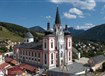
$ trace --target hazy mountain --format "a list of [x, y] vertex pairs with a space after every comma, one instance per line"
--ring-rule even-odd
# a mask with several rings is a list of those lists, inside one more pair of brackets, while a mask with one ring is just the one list
[[37, 32], [43, 32], [41, 33], [45, 32], [45, 28], [44, 30], [43, 28], [39, 26], [35, 26], [28, 29], [32, 30], [30, 31]]
[[101, 25], [96, 26], [78, 35], [77, 36], [78, 38], [83, 39], [97, 41], [104, 41], [105, 43], [105, 24], [101, 24]]
[[[103, 25], [99, 25], [94, 27], [90, 29], [85, 31], [83, 30], [78, 30], [71, 27], [67, 29], [71, 32], [71, 33], [73, 37], [74, 38], [82, 40], [89, 40], [100, 41], [104, 41], [105, 43], [105, 24], [101, 24]], [[11, 39], [17, 41], [22, 40], [24, 36], [24, 32], [25, 33], [29, 30], [27, 28], [19, 25], [5, 22], [0, 22], [0, 39]], [[45, 34], [42, 34], [46, 31], [41, 27], [39, 26], [35, 26], [35, 27], [28, 28], [30, 29], [32, 34], [33, 34], [36, 39], [42, 39], [42, 36]]]
[[70, 27], [67, 29], [71, 32], [72, 36], [76, 36], [86, 31], [84, 30], [80, 30], [72, 28], [74, 27]]

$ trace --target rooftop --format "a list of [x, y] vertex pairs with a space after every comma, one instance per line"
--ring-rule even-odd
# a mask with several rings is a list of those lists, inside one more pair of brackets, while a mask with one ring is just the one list
[[[83, 71], [87, 71], [85, 70], [89, 67], [86, 67], [82, 64], [74, 62], [72, 63], [74, 64], [67, 65], [67, 69], [69, 70], [62, 69], [58, 67], [50, 70], [47, 72], [51, 74], [52, 73], [56, 73], [54, 72], [59, 73], [57, 72], [62, 73], [62, 72], [65, 73], [73, 74], [78, 73]], [[78, 69], [77, 70], [77, 68], [78, 68]], [[71, 71], [71, 69], [72, 69], [72, 70]]]
[[42, 50], [42, 42], [32, 42], [30, 43], [24, 43], [16, 46], [16, 47], [26, 49], [33, 49], [38, 50]]
[[25, 33], [25, 38], [33, 38], [33, 36], [30, 32], [26, 32], [28, 33]]
[[79, 63], [86, 64], [88, 63], [89, 58], [83, 57], [78, 60], [79, 59], [74, 60]]
[[4, 69], [11, 64], [5, 63], [4, 63], [0, 65], [0, 69]]
[[24, 70], [17, 66], [16, 66], [12, 68], [9, 68], [8, 71], [9, 76], [10, 75], [21, 74], [25, 72]]
[[105, 61], [105, 56], [103, 55], [98, 55], [100, 56], [96, 56], [91, 58], [89, 58], [93, 61], [94, 65], [99, 63], [103, 61]]
[[23, 63], [23, 64], [18, 65], [22, 68], [32, 72], [35, 72], [36, 69], [38, 69], [30, 65], [26, 64]]

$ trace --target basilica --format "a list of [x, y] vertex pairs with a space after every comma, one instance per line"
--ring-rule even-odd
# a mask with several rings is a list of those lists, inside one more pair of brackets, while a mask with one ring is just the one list
[[24, 38], [24, 42], [22, 44], [18, 45], [14, 48], [14, 59], [19, 60], [17, 61], [27, 63], [29, 64], [43, 68], [43, 67], [49, 69], [50, 69], [62, 66], [63, 65], [67, 65], [72, 64], [72, 37], [70, 33], [67, 28], [67, 26], [64, 27], [66, 28], [62, 28], [62, 26], [59, 13], [59, 9], [57, 8], [55, 20], [55, 22], [53, 28], [53, 32], [50, 28], [50, 24], [48, 21], [47, 25], [47, 29], [43, 38], [44, 39], [38, 42], [34, 42], [34, 38], [32, 34], [29, 32], [26, 33]]

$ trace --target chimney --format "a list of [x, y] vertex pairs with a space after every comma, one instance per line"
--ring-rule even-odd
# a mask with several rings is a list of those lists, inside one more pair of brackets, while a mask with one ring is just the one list
[[50, 28], [50, 23], [48, 21], [47, 25], [47, 29], [49, 32]]
[[65, 25], [65, 30], [68, 30], [68, 25]]

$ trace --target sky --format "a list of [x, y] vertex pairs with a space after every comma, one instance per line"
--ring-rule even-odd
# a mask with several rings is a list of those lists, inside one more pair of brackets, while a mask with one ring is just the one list
[[53, 27], [55, 19], [56, 12], [56, 8], [59, 7], [59, 11], [61, 20], [62, 26], [65, 26], [66, 24], [70, 27], [74, 27], [76, 29], [82, 29], [86, 30], [97, 25], [104, 24], [105, 22], [105, 0], [0, 0], [0, 22], [7, 22], [17, 24], [26, 27], [40, 26], [44, 28], [46, 28], [48, 20], [50, 23], [51, 27]]

